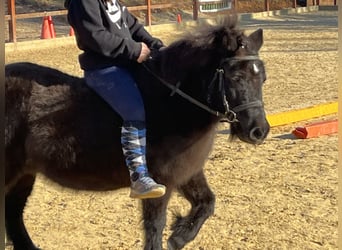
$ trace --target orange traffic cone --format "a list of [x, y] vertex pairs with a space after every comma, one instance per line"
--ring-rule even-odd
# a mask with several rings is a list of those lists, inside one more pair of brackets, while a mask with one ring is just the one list
[[69, 36], [74, 36], [75, 32], [74, 34], [74, 30], [71, 26], [70, 28], [69, 32]]
[[177, 14], [177, 23], [181, 23], [182, 21], [181, 15], [179, 14]]
[[51, 38], [51, 36], [49, 24], [48, 17], [46, 16], [43, 17], [43, 22], [41, 32], [41, 39], [47, 39]]
[[43, 21], [41, 33], [41, 39], [46, 39], [55, 38], [56, 36], [55, 30], [53, 25], [52, 18], [51, 16], [44, 16], [43, 19]]
[[49, 25], [50, 29], [50, 31], [52, 38], [55, 38], [56, 37], [56, 33], [54, 27], [53, 20], [52, 22], [52, 17], [50, 16], [48, 16]]

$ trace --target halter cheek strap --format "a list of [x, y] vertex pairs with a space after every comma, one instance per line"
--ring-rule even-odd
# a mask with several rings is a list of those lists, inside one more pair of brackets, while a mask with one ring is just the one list
[[[212, 80], [208, 87], [209, 91], [207, 98], [208, 103], [212, 102], [211, 101], [211, 95], [209, 94], [214, 87], [216, 82], [218, 83], [218, 90], [220, 94], [221, 92], [221, 98], [223, 106], [224, 106], [225, 112], [224, 114], [220, 113], [220, 116], [226, 121], [230, 123], [237, 122], [238, 122], [236, 112], [235, 112], [229, 108], [229, 104], [226, 97], [224, 86], [223, 87], [224, 83], [223, 77], [224, 75], [224, 71], [221, 67], [220, 69], [216, 69], [216, 71]], [[218, 82], [217, 80], [218, 77]]]

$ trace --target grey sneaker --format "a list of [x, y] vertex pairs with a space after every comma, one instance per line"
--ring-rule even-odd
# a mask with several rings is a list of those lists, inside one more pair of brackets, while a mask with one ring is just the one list
[[130, 196], [132, 198], [146, 199], [147, 198], [156, 198], [160, 197], [164, 195], [166, 191], [166, 187], [164, 185], [158, 184], [150, 177], [148, 176], [141, 176], [140, 178], [133, 182], [132, 181]]

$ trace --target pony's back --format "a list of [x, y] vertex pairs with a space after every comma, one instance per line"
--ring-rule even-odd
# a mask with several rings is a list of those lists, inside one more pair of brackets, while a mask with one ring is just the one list
[[13, 63], [5, 66], [5, 97], [6, 95], [5, 104], [5, 146], [9, 145], [14, 136], [22, 130], [26, 130], [25, 123], [27, 126], [29, 110], [31, 106], [30, 102], [32, 97], [33, 86], [35, 85], [45, 87], [53, 85], [69, 85], [74, 82], [80, 80], [79, 78], [71, 76], [55, 69], [31, 63]]
[[14, 63], [6, 65], [5, 68], [6, 85], [9, 84], [14, 84], [11, 82], [7, 82], [7, 78], [17, 78], [20, 83], [23, 79], [36, 82], [40, 84], [45, 86], [56, 85], [62, 85], [71, 84], [75, 82], [80, 80], [80, 78], [64, 73], [61, 71], [49, 67], [27, 62], [22, 62], [18, 63]]

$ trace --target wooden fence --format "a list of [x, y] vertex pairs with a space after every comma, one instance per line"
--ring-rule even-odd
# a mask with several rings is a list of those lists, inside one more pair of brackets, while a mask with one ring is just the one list
[[[16, 20], [21, 19], [35, 18], [39, 17], [50, 16], [58, 16], [67, 14], [67, 10], [46, 11], [40, 12], [28, 13], [16, 14], [15, 0], [7, 0], [7, 15], [5, 15], [5, 21], [7, 21], [9, 26], [9, 38], [10, 42], [17, 42], [16, 27]], [[145, 5], [127, 7], [131, 11], [146, 11], [146, 16], [145, 25], [151, 25], [151, 9], [157, 9], [170, 8], [175, 6], [175, 4], [165, 3], [167, 4], [151, 4], [151, 0], [145, 0]]]
[[[19, 19], [24, 19], [41, 17], [48, 16], [58, 16], [67, 14], [67, 10], [45, 11], [41, 12], [27, 13], [16, 14], [16, 9], [15, 0], [5, 0], [5, 10], [7, 13], [5, 16], [5, 21], [8, 22], [9, 42], [17, 42], [16, 25], [16, 21]], [[174, 3], [170, 3], [152, 4], [152, 0], [145, 0], [145, 4], [137, 6], [130, 6], [127, 8], [131, 11], [146, 11], [145, 20], [145, 25], [151, 26], [152, 20], [152, 10], [157, 9], [175, 8], [180, 4]], [[201, 9], [200, 7], [207, 2], [212, 2], [213, 0], [192, 0], [193, 15], [193, 19], [196, 20], [198, 19], [198, 13]], [[238, 12], [239, 0], [231, 0], [231, 8]], [[270, 11], [270, 0], [264, 0], [263, 11]], [[319, 5], [320, 0], [311, 0], [306, 2], [313, 2], [309, 5]], [[292, 8], [297, 8], [297, 0], [292, 0]], [[335, 6], [336, 4], [336, 0], [333, 0]], [[223, 1], [221, 0], [217, 0], [216, 2]], [[243, 2], [242, 0], [239, 1]]]

